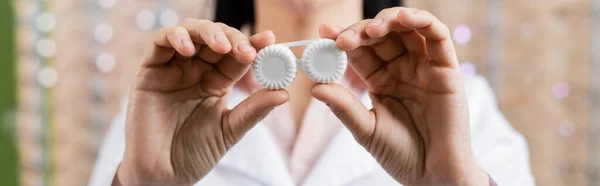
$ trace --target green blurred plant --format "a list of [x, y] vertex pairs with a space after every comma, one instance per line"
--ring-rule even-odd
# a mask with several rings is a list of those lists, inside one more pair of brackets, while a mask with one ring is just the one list
[[19, 163], [17, 149], [15, 124], [14, 116], [16, 105], [16, 72], [15, 47], [15, 25], [12, 2], [11, 0], [1, 0], [0, 3], [0, 86], [0, 163], [0, 185], [18, 185], [20, 180], [19, 173]]

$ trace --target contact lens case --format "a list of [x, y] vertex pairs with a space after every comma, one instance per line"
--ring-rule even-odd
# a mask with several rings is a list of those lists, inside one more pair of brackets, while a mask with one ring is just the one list
[[[347, 66], [347, 57], [346, 52], [338, 48], [335, 41], [330, 39], [319, 39], [315, 40], [310, 40], [276, 44], [268, 46], [259, 51], [255, 60], [253, 67], [253, 74], [256, 81], [262, 86], [268, 89], [282, 89], [290, 85], [294, 79], [298, 68], [303, 68], [308, 77], [313, 81], [317, 83], [331, 83], [341, 78], [345, 71]], [[302, 45], [307, 45], [304, 51], [301, 59], [297, 59], [289, 48]]]

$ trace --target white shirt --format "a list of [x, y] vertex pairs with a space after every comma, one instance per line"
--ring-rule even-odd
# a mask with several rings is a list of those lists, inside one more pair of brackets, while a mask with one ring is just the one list
[[[516, 186], [531, 186], [535, 185], [531, 172], [529, 160], [528, 146], [523, 136], [513, 129], [498, 108], [493, 92], [482, 76], [469, 77], [465, 78], [465, 83], [470, 112], [472, 146], [477, 164], [485, 170], [499, 185]], [[271, 132], [261, 122], [252, 129], [235, 145], [224, 156], [208, 175], [198, 182], [196, 186], [216, 185], [221, 186], [235, 186], [239, 185], [250, 186], [268, 185], [277, 186], [289, 186], [296, 185], [288, 170]], [[400, 185], [382, 169], [375, 159], [361, 146], [354, 139], [351, 133], [344, 127], [340, 127], [302, 183], [302, 185], [333, 186]], [[122, 158], [125, 147], [125, 108], [120, 115], [114, 120], [100, 151], [89, 185], [94, 186], [110, 185]], [[231, 108], [246, 98], [243, 94], [234, 92], [228, 105]], [[367, 107], [372, 107], [368, 96], [363, 96], [362, 101]]]

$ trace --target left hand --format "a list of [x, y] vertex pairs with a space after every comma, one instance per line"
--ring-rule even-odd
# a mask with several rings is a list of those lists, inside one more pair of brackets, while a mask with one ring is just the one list
[[348, 52], [351, 67], [367, 84], [369, 93], [373, 103], [373, 109], [369, 110], [348, 90], [338, 84], [318, 84], [313, 87], [313, 96], [329, 105], [331, 109], [353, 134], [356, 140], [370, 152], [387, 172], [399, 182], [405, 185], [489, 185], [487, 174], [476, 165], [473, 152], [471, 148], [469, 114], [465, 91], [455, 50], [447, 27], [427, 11], [399, 7], [384, 10], [378, 14], [376, 18], [361, 21], [345, 29], [340, 29], [325, 25], [320, 30], [321, 37], [336, 39], [338, 47]]

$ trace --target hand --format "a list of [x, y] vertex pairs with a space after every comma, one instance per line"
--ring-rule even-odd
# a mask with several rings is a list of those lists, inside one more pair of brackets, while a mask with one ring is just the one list
[[476, 165], [470, 143], [470, 135], [469, 112], [463, 83], [456, 54], [450, 36], [448, 28], [429, 12], [420, 10], [397, 7], [384, 10], [371, 20], [363, 20], [345, 29], [337, 28], [325, 25], [321, 27], [320, 33], [322, 37], [336, 39], [338, 46], [347, 51], [350, 61], [350, 65], [359, 76], [366, 82], [373, 105], [373, 109], [369, 110], [352, 94], [342, 86], [334, 84], [321, 84], [313, 86], [313, 96], [329, 105], [331, 109], [353, 134], [356, 140], [370, 152], [387, 172], [399, 182], [405, 185], [489, 185], [487, 174]]
[[206, 175], [232, 146], [251, 128], [274, 108], [288, 100], [288, 93], [284, 90], [275, 91], [261, 90], [255, 93], [230, 111], [225, 107], [232, 90], [232, 86], [247, 72], [256, 56], [256, 51], [275, 42], [275, 37], [271, 31], [263, 32], [249, 38], [237, 30], [226, 25], [205, 20], [188, 19], [180, 26], [160, 30], [154, 40], [151, 52], [145, 57], [136, 81], [132, 86], [126, 119], [126, 150], [115, 183], [126, 185], [192, 185]]

